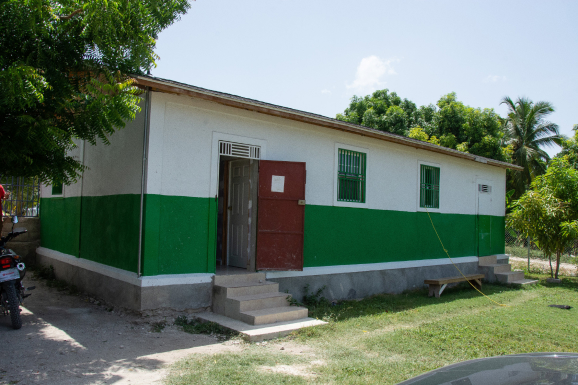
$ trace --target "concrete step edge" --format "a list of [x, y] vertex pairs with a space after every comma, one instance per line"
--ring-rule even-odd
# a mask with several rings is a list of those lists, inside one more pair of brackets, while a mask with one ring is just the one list
[[280, 307], [261, 309], [259, 310], [243, 311], [239, 313], [254, 316], [274, 314], [284, 313], [297, 312], [304, 310], [308, 310], [307, 308], [303, 307], [291, 306], [286, 307]]
[[217, 284], [213, 285], [216, 287], [227, 288], [238, 288], [242, 287], [259, 286], [275, 285], [277, 282], [270, 281], [267, 281], [263, 282], [245, 282], [239, 283], [221, 284]]
[[535, 284], [539, 282], [539, 280], [525, 279], [521, 279], [523, 280], [518, 280], [510, 282], [511, 284], [522, 285], [530, 285]]
[[288, 298], [286, 297], [291, 297], [291, 295], [287, 293], [275, 292], [273, 293], [266, 293], [251, 295], [244, 296], [230, 297], [226, 299], [231, 300], [238, 301], [240, 302], [265, 299], [271, 298], [282, 297]]

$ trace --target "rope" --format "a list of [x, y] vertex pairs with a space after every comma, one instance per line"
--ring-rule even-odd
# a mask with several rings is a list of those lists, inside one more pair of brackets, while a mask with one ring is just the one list
[[469, 280], [467, 278], [463, 273], [453, 261], [450, 256], [441, 239], [434, 224], [428, 209], [426, 208], [427, 213], [435, 233], [442, 247], [442, 248], [454, 266], [458, 271], [466, 280], [473, 288], [486, 298], [492, 302], [500, 306], [504, 307], [508, 307], [508, 305], [502, 304], [492, 299], [486, 295], [479, 289]]

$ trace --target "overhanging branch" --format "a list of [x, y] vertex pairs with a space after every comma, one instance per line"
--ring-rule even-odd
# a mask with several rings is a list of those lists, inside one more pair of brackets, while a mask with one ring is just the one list
[[79, 14], [83, 12], [83, 10], [84, 9], [80, 8], [67, 15], [62, 15], [58, 16], [60, 20], [68, 20], [75, 16], [75, 15]]

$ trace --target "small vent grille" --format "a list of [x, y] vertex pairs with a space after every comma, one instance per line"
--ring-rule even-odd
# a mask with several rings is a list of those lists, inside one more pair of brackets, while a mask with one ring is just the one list
[[482, 184], [478, 184], [478, 191], [484, 193], [491, 193], [492, 187], [489, 185]]
[[219, 155], [226, 155], [236, 157], [254, 159], [260, 159], [260, 146], [255, 146], [237, 143], [231, 142], [219, 141]]

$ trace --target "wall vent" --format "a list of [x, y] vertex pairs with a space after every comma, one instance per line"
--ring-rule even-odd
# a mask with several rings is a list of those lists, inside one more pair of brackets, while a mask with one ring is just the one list
[[256, 146], [238, 143], [222, 141], [219, 141], [219, 155], [225, 155], [235, 157], [253, 159], [260, 159], [260, 147]]
[[478, 191], [484, 193], [491, 193], [492, 187], [490, 185], [482, 184], [478, 184]]

